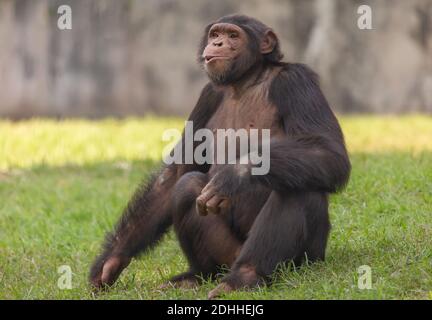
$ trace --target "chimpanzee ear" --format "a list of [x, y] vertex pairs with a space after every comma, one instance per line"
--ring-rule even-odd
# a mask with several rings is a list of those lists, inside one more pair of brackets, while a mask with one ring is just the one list
[[273, 30], [269, 29], [265, 32], [265, 33], [261, 41], [260, 49], [262, 54], [266, 54], [271, 53], [274, 49], [278, 41], [277, 37]]

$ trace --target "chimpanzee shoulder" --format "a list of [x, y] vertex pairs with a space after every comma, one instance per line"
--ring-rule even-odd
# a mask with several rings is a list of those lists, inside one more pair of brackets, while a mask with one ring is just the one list
[[339, 131], [336, 119], [320, 87], [318, 75], [307, 65], [299, 63], [283, 63], [281, 69], [271, 82], [269, 89], [269, 101], [277, 107], [279, 113], [283, 120], [284, 124], [292, 128], [296, 128], [301, 131], [323, 130], [326, 126]]
[[321, 103], [320, 98], [325, 98], [320, 94], [319, 79], [317, 74], [305, 64], [297, 63], [284, 63], [279, 72], [275, 77], [270, 85], [269, 96], [270, 101], [280, 108], [282, 108], [281, 112], [284, 113], [283, 107], [290, 103], [292, 107], [298, 106], [303, 108], [314, 99], [320, 100], [313, 104], [315, 107], [317, 103]]

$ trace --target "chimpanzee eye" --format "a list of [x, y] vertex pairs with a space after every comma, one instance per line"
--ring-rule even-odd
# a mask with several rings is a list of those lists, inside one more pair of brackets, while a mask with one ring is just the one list
[[234, 32], [233, 32], [229, 34], [229, 37], [232, 38], [237, 38], [238, 36], [238, 34]]
[[210, 34], [210, 38], [216, 38], [217, 37], [217, 33], [215, 32], [211, 32]]

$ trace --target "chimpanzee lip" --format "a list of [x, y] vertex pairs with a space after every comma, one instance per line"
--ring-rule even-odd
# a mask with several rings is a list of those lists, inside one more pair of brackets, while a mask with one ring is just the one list
[[209, 56], [205, 56], [205, 61], [208, 62], [209, 62], [215, 59], [225, 59], [229, 58], [227, 56], [219, 55], [207, 55]]

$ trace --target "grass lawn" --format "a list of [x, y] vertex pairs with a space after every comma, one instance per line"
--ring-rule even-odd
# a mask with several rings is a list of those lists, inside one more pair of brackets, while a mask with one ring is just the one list
[[[169, 233], [153, 252], [134, 261], [111, 290], [95, 297], [87, 285], [88, 267], [97, 253], [105, 232], [111, 229], [135, 187], [160, 161], [163, 144], [161, 134], [164, 129], [183, 126], [183, 119], [150, 117], [141, 119], [91, 121], [81, 120], [56, 121], [40, 119], [18, 122], [0, 121], [0, 299], [205, 299], [207, 293], [216, 283], [207, 282], [197, 290], [157, 290], [158, 285], [172, 276], [185, 270], [187, 266], [173, 233]], [[333, 226], [328, 245], [326, 261], [294, 270], [280, 269], [275, 275], [275, 282], [272, 286], [229, 294], [224, 297], [234, 299], [432, 299], [432, 118], [424, 116], [385, 117], [365, 116], [341, 117], [353, 168], [350, 184], [344, 192], [331, 198], [331, 217]], [[69, 265], [73, 271], [72, 290], [63, 290], [57, 287], [60, 265]], [[372, 271], [372, 289], [358, 289], [358, 266], [369, 265]]]

